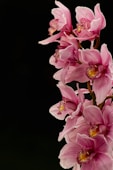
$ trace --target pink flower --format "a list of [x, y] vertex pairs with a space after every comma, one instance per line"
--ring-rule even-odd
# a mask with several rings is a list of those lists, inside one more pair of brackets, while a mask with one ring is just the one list
[[89, 127], [88, 132], [90, 137], [94, 137], [100, 134], [104, 135], [106, 139], [109, 143], [110, 145], [113, 141], [113, 106], [108, 105], [104, 105], [103, 109], [101, 111], [99, 107], [92, 105], [91, 106], [87, 106], [84, 110], [83, 113], [84, 117], [86, 120], [86, 122], [90, 125], [90, 129]]
[[91, 9], [87, 7], [77, 6], [75, 9], [76, 15], [76, 19], [78, 23], [77, 22], [77, 27], [74, 31], [75, 35], [76, 35], [78, 40], [82, 41], [89, 40], [93, 40], [98, 37], [100, 36], [100, 32], [104, 27], [105, 29], [106, 23], [106, 21], [104, 16], [100, 9], [100, 5], [101, 4], [97, 3], [94, 8], [94, 13]]
[[111, 54], [108, 49], [106, 44], [102, 44], [100, 51], [96, 49], [85, 49], [79, 50], [79, 61], [82, 63], [75, 66], [71, 66], [68, 68], [64, 70], [63, 69], [59, 70], [54, 74], [54, 78], [58, 80], [62, 80], [66, 83], [68, 83], [72, 81], [77, 81], [81, 83], [89, 81], [91, 81], [92, 85], [92, 90], [95, 92], [97, 105], [104, 101], [107, 95], [110, 91], [112, 87], [113, 79], [113, 63]]
[[[76, 94], [78, 94], [78, 105], [75, 111], [71, 112], [73, 113], [69, 115], [65, 118], [65, 124], [62, 131], [60, 132], [58, 137], [58, 141], [61, 141], [64, 137], [67, 143], [68, 142], [74, 140], [75, 140], [76, 136], [76, 135], [78, 132], [83, 133], [85, 131], [86, 133], [85, 129], [88, 129], [89, 125], [87, 123], [86, 125], [86, 120], [84, 118], [83, 113], [82, 115], [84, 108], [85, 107], [92, 104], [92, 100], [89, 100], [85, 99], [84, 94], [85, 94], [89, 93], [87, 89], [81, 88], [79, 90], [78, 83], [77, 86], [78, 90], [75, 91]], [[87, 124], [87, 128], [86, 126]]]
[[62, 96], [62, 100], [59, 102], [55, 104], [50, 107], [49, 112], [56, 118], [60, 120], [64, 120], [67, 115], [73, 115], [73, 117], [76, 113], [76, 115], [79, 114], [81, 106], [80, 108], [80, 104], [81, 105], [79, 102], [79, 98], [76, 94], [72, 87], [69, 86], [64, 84], [61, 82], [60, 81], [57, 85], [57, 86], [60, 90]]
[[60, 160], [60, 164], [64, 169], [68, 169], [73, 167], [73, 169], [77, 169], [75, 168], [80, 165], [80, 169], [83, 170], [112, 170], [113, 168], [113, 160], [111, 156], [111, 152], [109, 147], [104, 137], [100, 136], [98, 136], [94, 139], [91, 138], [85, 135], [77, 134], [77, 137], [75, 142], [70, 142], [64, 145], [60, 152], [58, 157]]
[[102, 67], [101, 65], [99, 69], [98, 67], [99, 73], [100, 71], [100, 76], [94, 80], [93, 85], [93, 91], [95, 92], [97, 104], [101, 103], [106, 97], [111, 90], [113, 83], [112, 85], [113, 81], [113, 63], [112, 56], [108, 49], [106, 44], [104, 44], [101, 46], [101, 50], [100, 55], [101, 53]]
[[[60, 1], [56, 0], [55, 0], [55, 4], [59, 7], [57, 8], [53, 8], [51, 11], [52, 15], [53, 13], [54, 19], [51, 20], [49, 24], [50, 26], [48, 30], [49, 32], [50, 37], [47, 38], [41, 41], [39, 41], [39, 44], [41, 44], [45, 45], [49, 43], [55, 42], [55, 40], [60, 38], [65, 33], [69, 34], [72, 30], [72, 27], [71, 14], [68, 8], [61, 3]], [[54, 34], [55, 32], [59, 32], [55, 34]]]
[[77, 65], [75, 64], [79, 62], [78, 57], [78, 43], [74, 36], [70, 35], [69, 36], [67, 35], [64, 36], [63, 35], [59, 41], [57, 41], [61, 44], [59, 44], [57, 49], [55, 51], [54, 55], [53, 55], [50, 57], [49, 62], [50, 64], [55, 66], [58, 69], [64, 68], [69, 65]]
[[89, 77], [85, 74], [87, 67], [87, 65], [83, 64], [76, 64], [75, 66], [71, 65], [69, 65], [65, 67], [60, 69], [54, 73], [53, 78], [56, 80], [61, 81], [66, 84], [71, 82], [73, 81], [77, 81], [81, 83], [83, 83], [89, 81]]
[[58, 141], [60, 141], [64, 138], [66, 139], [64, 140], [68, 143], [71, 141], [72, 142], [76, 140], [77, 133], [79, 133], [84, 134], [84, 130], [86, 132], [85, 130], [88, 130], [89, 126], [90, 127], [87, 123], [86, 125], [86, 121], [82, 115], [77, 115], [73, 117], [69, 116], [65, 119], [65, 124], [62, 131], [60, 132], [58, 137]]

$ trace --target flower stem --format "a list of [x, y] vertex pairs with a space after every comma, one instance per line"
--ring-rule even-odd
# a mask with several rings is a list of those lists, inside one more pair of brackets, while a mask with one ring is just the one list
[[93, 104], [96, 105], [97, 105], [96, 102], [96, 97], [94, 91], [92, 91], [92, 88], [90, 84], [90, 81], [87, 82], [87, 87], [93, 100]]

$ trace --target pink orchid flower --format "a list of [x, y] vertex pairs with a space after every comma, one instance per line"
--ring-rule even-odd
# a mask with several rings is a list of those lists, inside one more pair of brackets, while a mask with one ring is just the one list
[[49, 60], [49, 63], [54, 66], [58, 69], [64, 68], [68, 65], [77, 65], [75, 64], [79, 62], [78, 59], [78, 43], [74, 36], [70, 35], [64, 35], [66, 36], [62, 36], [59, 42], [61, 44], [59, 44], [57, 49], [55, 51], [54, 55], [51, 56]]
[[[53, 13], [54, 19], [52, 19], [49, 23], [50, 26], [48, 30], [49, 32], [50, 37], [47, 38], [43, 40], [39, 41], [39, 44], [41, 44], [45, 45], [50, 43], [55, 42], [55, 40], [60, 38], [65, 33], [70, 34], [68, 33], [72, 32], [72, 23], [70, 10], [59, 1], [57, 0], [55, 0], [55, 4], [59, 7], [57, 8], [53, 8], [51, 11], [52, 15]], [[59, 32], [55, 34], [54, 34], [55, 32]]]
[[77, 24], [77, 28], [74, 31], [75, 35], [76, 35], [78, 40], [82, 42], [82, 41], [89, 40], [93, 40], [98, 37], [100, 36], [100, 31], [105, 28], [106, 24], [106, 21], [104, 16], [100, 9], [100, 5], [101, 4], [97, 3], [94, 8], [94, 13], [90, 8], [86, 7], [78, 6], [75, 8]]
[[81, 170], [112, 170], [113, 168], [113, 160], [112, 158], [110, 149], [104, 137], [102, 136], [98, 136], [94, 139], [91, 138], [86, 135], [82, 134], [77, 134], [77, 137], [75, 142], [70, 142], [64, 145], [62, 149], [61, 149], [58, 157], [60, 160], [60, 164], [62, 168], [67, 169], [72, 168], [75, 170], [79, 166]]
[[[92, 50], [89, 49], [89, 50], [86, 49], [83, 53], [83, 59], [85, 64], [88, 64], [88, 66], [85, 73], [89, 78], [89, 80], [92, 80], [92, 90], [95, 92], [97, 105], [104, 101], [107, 95], [110, 91], [112, 87], [113, 77], [113, 65], [112, 56], [108, 49], [106, 44], [105, 43], [101, 45], [100, 53], [99, 55], [98, 51]], [[91, 60], [91, 55], [94, 58], [92, 59]], [[94, 51], [94, 56], [93, 54]]]
[[49, 110], [50, 114], [51, 114], [56, 118], [60, 120], [64, 120], [67, 115], [73, 115], [73, 117], [76, 113], [76, 115], [79, 114], [80, 110], [81, 106], [80, 108], [81, 104], [79, 102], [80, 98], [76, 94], [73, 88], [69, 86], [64, 84], [61, 82], [60, 81], [57, 85], [57, 86], [59, 89], [61, 93], [62, 99], [61, 101], [51, 106]]
[[[87, 122], [86, 121], [82, 115], [77, 115], [73, 117], [69, 116], [65, 119], [65, 124], [62, 131], [60, 132], [58, 137], [58, 141], [61, 141], [64, 137], [67, 144], [68, 143], [71, 141], [71, 142], [76, 140], [76, 137], [77, 133], [81, 132], [79, 133], [84, 134], [85, 129], [87, 130], [89, 126], [89, 125], [85, 123]], [[88, 125], [88, 127], [86, 126], [87, 125]]]
[[[86, 121], [83, 116], [82, 113], [84, 109], [84, 107], [88, 106], [90, 104], [91, 106], [92, 102], [93, 101], [85, 99], [84, 94], [86, 94], [90, 92], [87, 89], [81, 88], [78, 87], [78, 83], [77, 86], [78, 90], [75, 91], [75, 92], [78, 96], [78, 105], [75, 111], [71, 112], [73, 113], [71, 114], [65, 118], [65, 124], [62, 131], [60, 132], [58, 137], [58, 141], [61, 141], [64, 137], [66, 141], [66, 142], [71, 141], [73, 137], [74, 140], [77, 133], [78, 133], [78, 128], [80, 133], [81, 130], [83, 132], [86, 127]], [[76, 132], [74, 131], [76, 128]], [[88, 123], [87, 125], [89, 126]], [[84, 126], [85, 124], [85, 128]]]
[[90, 125], [90, 128], [86, 131], [88, 131], [90, 137], [94, 137], [100, 134], [104, 135], [108, 143], [111, 144], [113, 143], [113, 106], [105, 105], [104, 106], [102, 110], [100, 110], [100, 108], [96, 106], [92, 105], [90, 106], [89, 106], [85, 108], [83, 113], [84, 117], [89, 125]]
[[89, 81], [89, 77], [85, 74], [87, 67], [87, 65], [83, 64], [79, 64], [79, 63], [74, 66], [72, 65], [68, 65], [65, 67], [60, 69], [53, 74], [53, 78], [56, 80], [61, 81], [66, 84], [71, 82], [73, 81], [77, 81], [81, 83], [83, 83]]
[[[80, 107], [76, 108], [80, 110], [80, 112], [77, 111], [77, 109], [75, 113], [74, 111], [72, 115], [67, 117], [65, 120], [65, 124], [62, 131], [60, 132], [58, 137], [58, 141], [61, 141], [64, 137], [65, 139], [65, 140], [67, 143], [71, 141], [72, 142], [74, 142], [76, 139], [76, 137], [78, 133], [82, 134], [86, 134], [89, 135], [89, 131], [88, 131], [90, 128], [90, 126], [84, 117], [84, 115], [82, 114], [84, 110], [84, 108], [89, 106], [90, 104], [90, 106], [93, 105], [93, 101], [82, 97], [83, 100], [81, 100], [81, 105], [78, 106]], [[84, 90], [86, 94], [89, 93], [85, 91], [87, 90]], [[81, 91], [82, 89], [79, 90]], [[75, 114], [78, 113], [80, 114]], [[78, 92], [80, 93], [82, 92]]]
[[104, 101], [104, 100], [111, 89], [113, 84], [113, 65], [112, 56], [108, 49], [106, 44], [102, 44], [100, 51], [96, 49], [83, 49], [81, 50], [79, 55], [79, 59], [81, 63], [75, 66], [70, 66], [70, 67], [65, 69], [65, 70], [62, 69], [57, 71], [53, 76], [55, 79], [63, 81], [66, 83], [68, 83], [72, 81], [77, 81], [81, 83], [89, 81], [93, 82], [92, 83], [92, 90], [95, 92], [97, 105]]

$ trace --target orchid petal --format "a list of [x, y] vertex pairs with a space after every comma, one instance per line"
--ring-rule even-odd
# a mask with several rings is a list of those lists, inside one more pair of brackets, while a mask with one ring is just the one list
[[98, 153], [95, 158], [95, 162], [97, 169], [102, 170], [112, 170], [113, 168], [113, 158], [112, 160], [111, 156], [106, 153]]
[[84, 109], [83, 114], [86, 120], [93, 125], [100, 124], [103, 122], [102, 114], [101, 110], [97, 107], [93, 105], [89, 106], [88, 106]]
[[104, 101], [112, 86], [112, 82], [109, 78], [109, 77], [102, 75], [104, 76], [100, 77], [99, 78], [94, 80], [93, 84], [92, 88], [93, 86], [93, 91], [95, 92], [97, 105], [103, 102]]

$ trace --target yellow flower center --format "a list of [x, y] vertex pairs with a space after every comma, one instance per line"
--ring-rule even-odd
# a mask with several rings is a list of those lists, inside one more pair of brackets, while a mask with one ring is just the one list
[[60, 112], [64, 111], [65, 108], [63, 103], [62, 103], [59, 108], [59, 110]]
[[54, 56], [56, 63], [59, 59], [59, 51], [60, 50], [56, 49]]
[[84, 151], [86, 152], [82, 152], [79, 154], [79, 158], [78, 158], [80, 162], [86, 162], [88, 160], [89, 156], [90, 155], [88, 151]]
[[95, 78], [98, 73], [98, 69], [97, 66], [92, 66], [88, 68], [87, 71], [87, 76], [92, 79]]
[[78, 23], [77, 28], [77, 33], [79, 33], [84, 29], [83, 25], [79, 25]]
[[56, 30], [56, 29], [52, 27], [51, 26], [48, 30], [50, 36], [52, 36]]
[[90, 129], [89, 133], [90, 137], [94, 137], [99, 133], [99, 129], [97, 125], [96, 127], [95, 127], [91, 129]]

